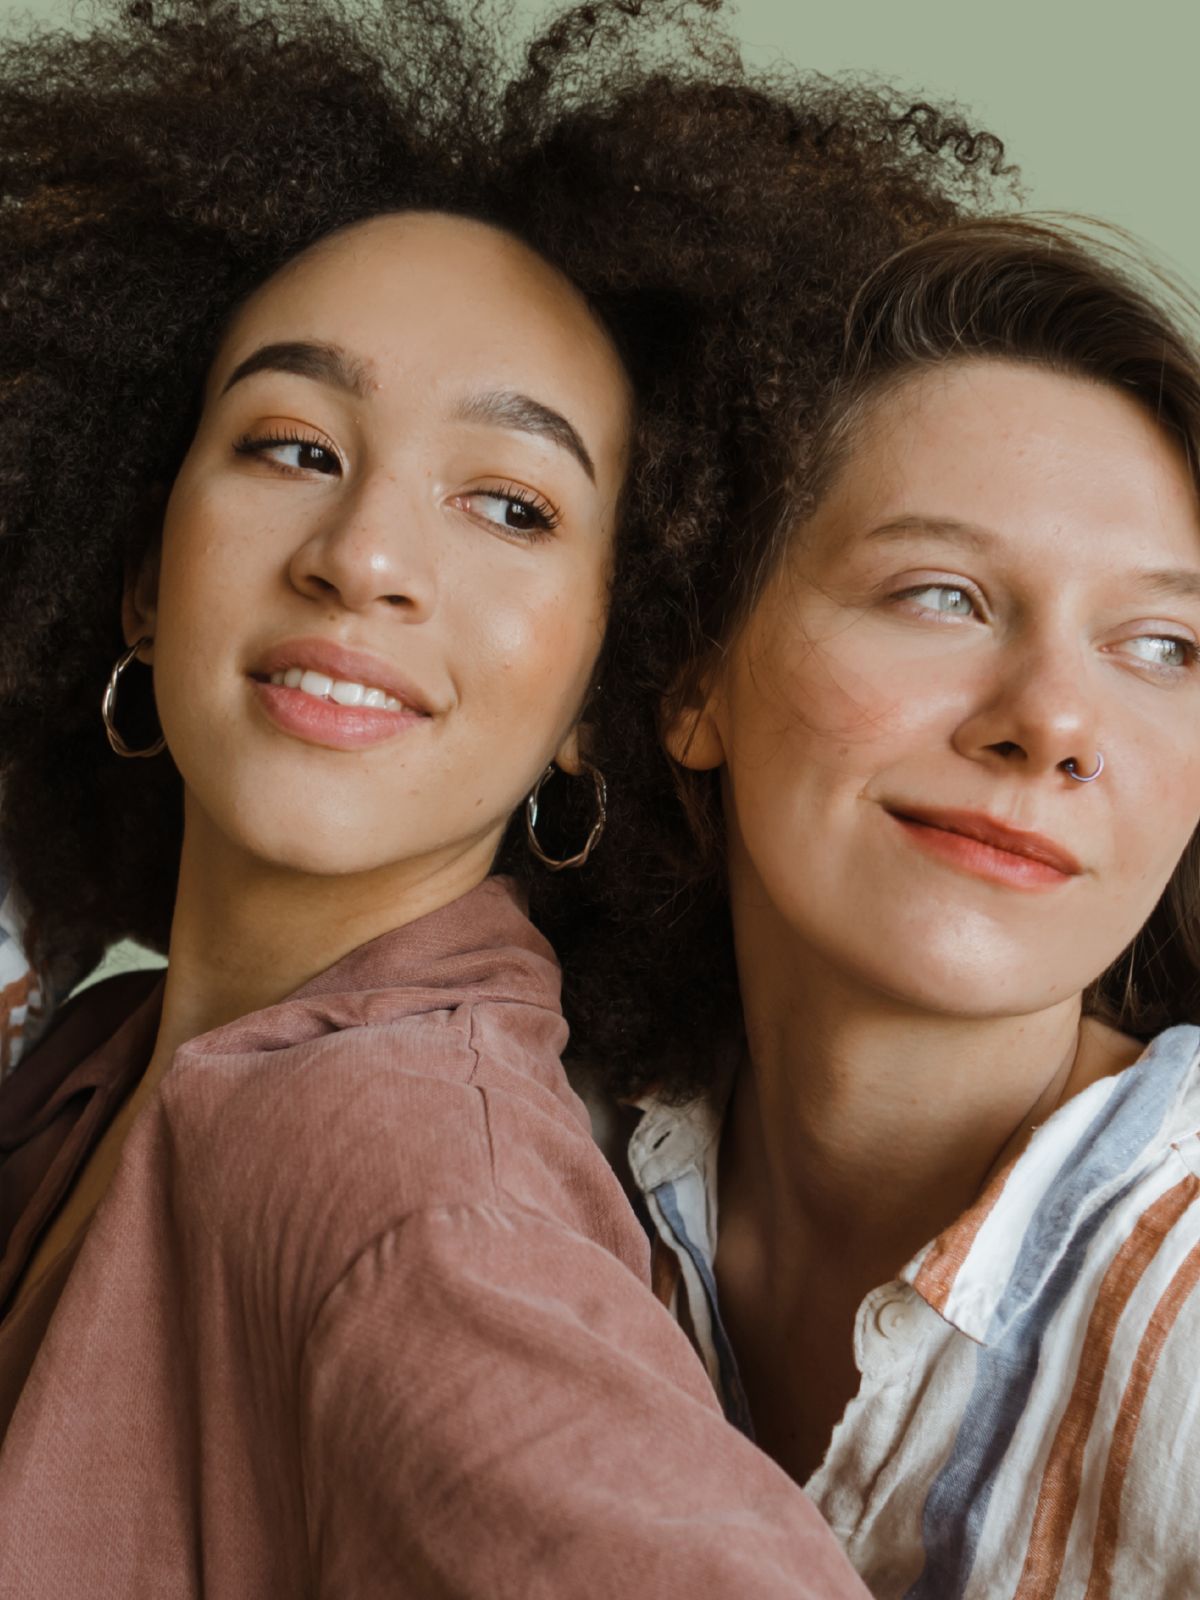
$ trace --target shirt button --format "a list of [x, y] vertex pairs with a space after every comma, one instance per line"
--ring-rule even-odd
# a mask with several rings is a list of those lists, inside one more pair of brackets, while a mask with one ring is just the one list
[[877, 1310], [875, 1317], [876, 1327], [882, 1338], [890, 1342], [903, 1342], [915, 1336], [919, 1322], [919, 1312], [907, 1299], [898, 1296], [884, 1301]]

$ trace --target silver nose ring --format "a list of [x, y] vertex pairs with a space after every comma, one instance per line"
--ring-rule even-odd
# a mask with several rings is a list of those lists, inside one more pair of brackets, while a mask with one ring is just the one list
[[1069, 758], [1062, 763], [1063, 769], [1069, 777], [1078, 782], [1085, 783], [1091, 782], [1098, 778], [1104, 769], [1105, 761], [1102, 753], [1097, 751], [1097, 763], [1094, 770], [1089, 774], [1084, 774], [1078, 771], [1075, 758]]

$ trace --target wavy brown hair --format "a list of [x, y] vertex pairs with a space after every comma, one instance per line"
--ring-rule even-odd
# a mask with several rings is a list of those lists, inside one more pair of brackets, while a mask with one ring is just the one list
[[[1002, 148], [951, 109], [913, 104], [886, 89], [799, 75], [752, 81], [708, 0], [593, 0], [556, 16], [520, 54], [511, 48], [504, 11], [461, 0], [188, 0], [124, 0], [94, 7], [75, 32], [41, 30], [0, 43], [0, 623], [6, 649], [0, 673], [0, 836], [30, 910], [34, 950], [80, 968], [122, 937], [166, 948], [180, 842], [180, 781], [168, 755], [131, 763], [111, 754], [97, 713], [102, 690], [120, 647], [122, 573], [158, 535], [164, 497], [192, 437], [206, 369], [232, 311], [285, 262], [334, 228], [383, 212], [420, 208], [462, 213], [512, 230], [570, 277], [610, 330], [632, 375], [638, 410], [634, 457], [618, 539], [610, 632], [588, 717], [614, 799], [607, 837], [587, 871], [551, 878], [532, 863], [515, 828], [499, 860], [528, 884], [535, 914], [568, 956], [568, 1000], [589, 1038], [636, 1057], [661, 1027], [645, 975], [632, 1008], [602, 936], [622, 927], [669, 923], [674, 868], [653, 809], [674, 792], [654, 739], [659, 687], [711, 629], [708, 598], [757, 558], [738, 513], [769, 514], [777, 492], [779, 436], [804, 435], [828, 376], [828, 353], [853, 289], [886, 255], [977, 203], [1001, 170]], [[587, 796], [563, 779], [546, 794], [547, 827], [577, 849]]]
[[[1196, 343], [1197, 308], [1189, 294], [1130, 247], [1115, 230], [1085, 232], [1065, 219], [1059, 223], [1007, 218], [979, 220], [930, 237], [901, 252], [873, 274], [855, 298], [849, 319], [843, 372], [827, 419], [813, 491], [817, 495], [852, 447], [862, 416], [889, 388], [922, 369], [972, 357], [1023, 363], [1111, 387], [1136, 403], [1183, 455], [1200, 500], [1200, 345]], [[1194, 835], [1145, 927], [1084, 996], [1086, 1009], [1144, 1040], [1172, 1023], [1200, 1021], [1200, 835]]]
[[[763, 407], [759, 515], [744, 517], [734, 501], [710, 542], [736, 546], [738, 561], [695, 571], [691, 654], [683, 627], [675, 633], [677, 657], [665, 662], [658, 686], [665, 709], [695, 702], [705, 670], [734, 637], [769, 575], [853, 451], [864, 417], [889, 390], [920, 371], [971, 358], [1025, 363], [1112, 387], [1138, 404], [1185, 456], [1200, 496], [1200, 354], [1190, 332], [1197, 314], [1188, 297], [1116, 236], [1062, 222], [980, 217], [964, 219], [911, 241], [867, 273], [836, 328], [824, 329], [828, 384], [813, 386], [820, 403], [799, 417]], [[615, 921], [598, 936], [599, 960], [580, 951], [580, 971], [607, 966], [607, 993], [663, 1007], [671, 1026], [656, 1038], [648, 1030], [632, 1054], [613, 1049], [597, 994], [598, 1033], [576, 1043], [601, 1062], [614, 1086], [632, 1094], [648, 1084], [683, 1097], [702, 1087], [717, 1057], [712, 1045], [740, 1028], [732, 934], [725, 893], [723, 820], [717, 774], [673, 767], [661, 756], [662, 784], [641, 831], [659, 854], [655, 891], [642, 896], [640, 923], [629, 938]], [[1084, 996], [1087, 1009], [1142, 1039], [1177, 1021], [1200, 1021], [1200, 841], [1194, 836], [1145, 928]], [[777, 278], [768, 291], [790, 306], [793, 285]], [[809, 337], [796, 359], [819, 360]], [[772, 378], [780, 352], [772, 350], [767, 365]], [[633, 889], [620, 914], [635, 913]]]

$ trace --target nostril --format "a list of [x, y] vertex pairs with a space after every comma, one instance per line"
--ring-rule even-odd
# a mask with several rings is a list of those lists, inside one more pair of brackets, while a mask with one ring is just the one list
[[999, 741], [991, 747], [995, 752], [1005, 758], [1011, 759], [1023, 757], [1025, 752], [1019, 744], [1013, 741]]

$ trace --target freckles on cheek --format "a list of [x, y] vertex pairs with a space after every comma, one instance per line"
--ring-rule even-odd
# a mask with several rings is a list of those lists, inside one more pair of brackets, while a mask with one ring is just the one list
[[744, 726], [757, 723], [766, 739], [787, 742], [836, 744], [839, 755], [847, 755], [851, 748], [903, 730], [912, 720], [913, 702], [897, 694], [895, 682], [879, 682], [815, 645], [799, 650], [794, 646], [783, 656], [765, 652], [744, 665], [731, 706], [732, 718]]

